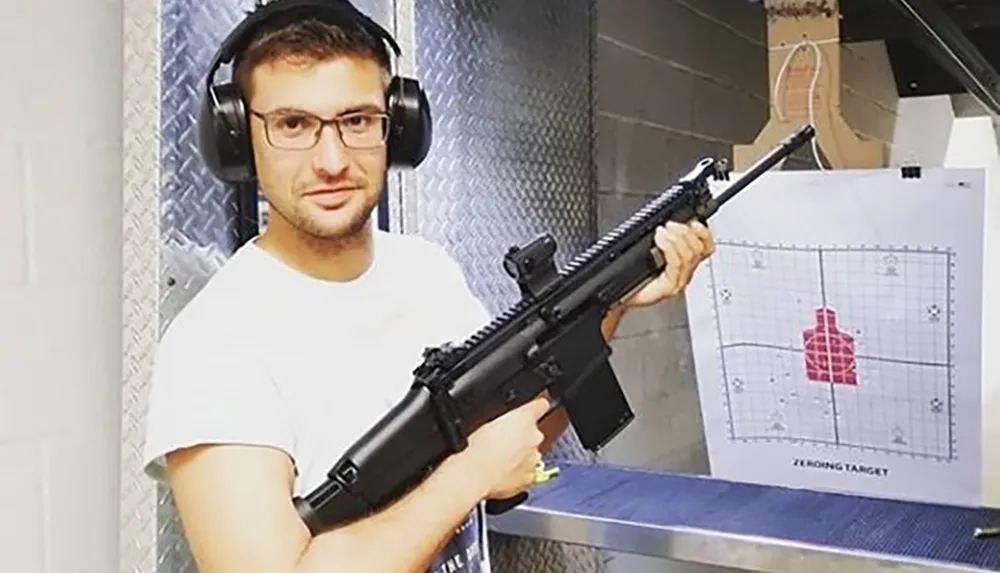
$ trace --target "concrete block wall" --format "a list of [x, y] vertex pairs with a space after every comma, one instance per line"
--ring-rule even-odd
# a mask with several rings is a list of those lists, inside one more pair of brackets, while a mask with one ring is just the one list
[[[595, 83], [599, 209], [599, 232], [604, 232], [623, 220], [706, 154], [731, 158], [733, 143], [749, 143], [766, 122], [769, 108], [765, 17], [759, 3], [714, 0], [599, 0]], [[636, 421], [603, 452], [603, 462], [684, 472], [705, 473], [709, 470], [692, 359], [685, 303], [681, 300], [627, 314], [612, 344], [614, 352], [612, 360], [638, 416]], [[719, 568], [676, 563], [631, 555], [608, 553], [608, 573], [696, 572], [721, 573]]]
[[[595, 75], [599, 212], [599, 232], [605, 232], [651, 199], [663, 186], [691, 168], [697, 160], [708, 154], [731, 158], [733, 145], [751, 143], [768, 118], [770, 89], [767, 65], [766, 20], [761, 3], [714, 0], [599, 0], [598, 5], [598, 33]], [[707, 474], [708, 470], [684, 304], [680, 301], [632, 313], [623, 323], [613, 344], [615, 366], [639, 415], [637, 421], [603, 453], [605, 462]], [[898, 98], [888, 56], [882, 41], [842, 44], [841, 49], [841, 110], [844, 120], [864, 138], [876, 140], [891, 148], [896, 123]]]
[[[109, 572], [118, 570], [120, 385], [121, 377], [121, 261], [122, 183], [121, 126], [122, 0], [57, 0], [52, 3], [16, 2], [5, 5], [7, 13], [0, 21], [0, 52], [17, 55], [0, 69], [0, 131], [0, 340], [0, 571], [15, 573]], [[60, 73], [49, 74], [54, 62]]]
[[[731, 158], [733, 144], [751, 142], [767, 120], [769, 107], [765, 16], [759, 3], [711, 0], [599, 0], [598, 5], [598, 41], [595, 72], [599, 214], [600, 232], [605, 232], [641, 206], [706, 154]], [[613, 342], [613, 361], [638, 415], [637, 420], [603, 453], [606, 462], [700, 473], [708, 472], [684, 301], [680, 300], [627, 314]]]
[[[599, 232], [605, 232], [648, 201], [662, 188], [707, 154], [732, 158], [732, 145], [751, 143], [768, 118], [770, 89], [767, 65], [766, 20], [761, 3], [717, 0], [599, 0], [597, 57], [595, 74], [599, 213]], [[637, 420], [602, 453], [603, 462], [702, 474], [709, 473], [684, 298], [627, 316], [613, 341], [613, 363], [638, 414]], [[841, 115], [863, 137], [892, 145], [898, 98], [887, 54], [881, 41], [842, 45], [841, 50]], [[669, 562], [630, 555], [607, 554], [610, 572], [721, 573], [721, 568]]]
[[[599, 210], [599, 231], [603, 233], [635, 211], [671, 181], [691, 168], [698, 159], [709, 154], [732, 159], [732, 145], [751, 143], [768, 118], [770, 89], [767, 66], [766, 19], [760, 3], [716, 0], [599, 0], [595, 83]], [[684, 299], [667, 304], [633, 313], [626, 318], [612, 343], [614, 365], [638, 414], [637, 420], [601, 454], [603, 462], [702, 474], [709, 472]], [[880, 41], [841, 46], [841, 114], [862, 137], [892, 145], [898, 98], [886, 50]], [[617, 554], [607, 554], [609, 572], [720, 573], [723, 569]]]

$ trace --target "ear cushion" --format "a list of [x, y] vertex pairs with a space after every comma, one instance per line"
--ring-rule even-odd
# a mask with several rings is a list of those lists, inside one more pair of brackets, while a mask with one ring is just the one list
[[203, 94], [198, 111], [196, 139], [198, 150], [206, 166], [213, 175], [222, 181], [232, 184], [248, 182], [253, 180], [255, 176], [254, 162], [249, 131], [249, 124], [242, 95], [235, 84], [223, 84], [211, 87]]
[[431, 146], [433, 133], [430, 106], [426, 94], [417, 80], [403, 77], [394, 77], [389, 85], [387, 108], [391, 116], [388, 143], [388, 156], [390, 166], [415, 168], [421, 164], [426, 157]]

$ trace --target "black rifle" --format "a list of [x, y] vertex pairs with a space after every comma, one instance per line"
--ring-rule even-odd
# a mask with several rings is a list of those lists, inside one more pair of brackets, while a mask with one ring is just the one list
[[[547, 234], [520, 248], [512, 247], [503, 260], [504, 268], [519, 285], [522, 299], [459, 345], [447, 344], [425, 350], [423, 363], [414, 370], [414, 381], [408, 393], [344, 453], [328, 473], [327, 480], [306, 496], [293, 499], [299, 514], [313, 535], [347, 523], [384, 508], [417, 485], [447, 457], [466, 448], [466, 437], [484, 424], [528, 402], [547, 389], [555, 402], [551, 411], [562, 405], [584, 448], [596, 452], [620, 433], [635, 417], [609, 361], [611, 351], [599, 328], [609, 309], [624, 296], [662, 272], [665, 263], [653, 240], [655, 229], [669, 221], [686, 222], [696, 218], [704, 222], [724, 203], [814, 137], [814, 128], [808, 124], [785, 139], [715, 198], [708, 179], [729, 179], [724, 163], [706, 157], [689, 173], [558, 271], [553, 261], [557, 243]], [[526, 492], [511, 499], [487, 502], [490, 513], [502, 513], [527, 499]]]

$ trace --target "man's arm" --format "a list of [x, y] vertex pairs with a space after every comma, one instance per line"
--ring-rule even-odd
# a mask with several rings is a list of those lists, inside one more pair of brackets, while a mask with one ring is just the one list
[[184, 449], [168, 455], [168, 479], [192, 553], [200, 573], [302, 573], [352, 571], [376, 573], [422, 573], [485, 494], [461, 466], [463, 458], [452, 457], [418, 487], [389, 508], [370, 518], [312, 537], [297, 514], [291, 500], [293, 469], [288, 456], [275, 448], [221, 445]]

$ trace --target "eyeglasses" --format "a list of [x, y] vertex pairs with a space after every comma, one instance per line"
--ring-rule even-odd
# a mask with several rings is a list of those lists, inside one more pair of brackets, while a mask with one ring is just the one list
[[301, 111], [286, 111], [282, 110], [268, 113], [250, 112], [264, 121], [266, 138], [272, 147], [285, 150], [307, 150], [313, 148], [318, 142], [323, 128], [328, 125], [334, 125], [341, 140], [346, 147], [360, 150], [376, 148], [384, 144], [388, 133], [388, 114], [379, 112], [359, 112], [346, 114], [329, 119], [324, 119], [310, 113]]

